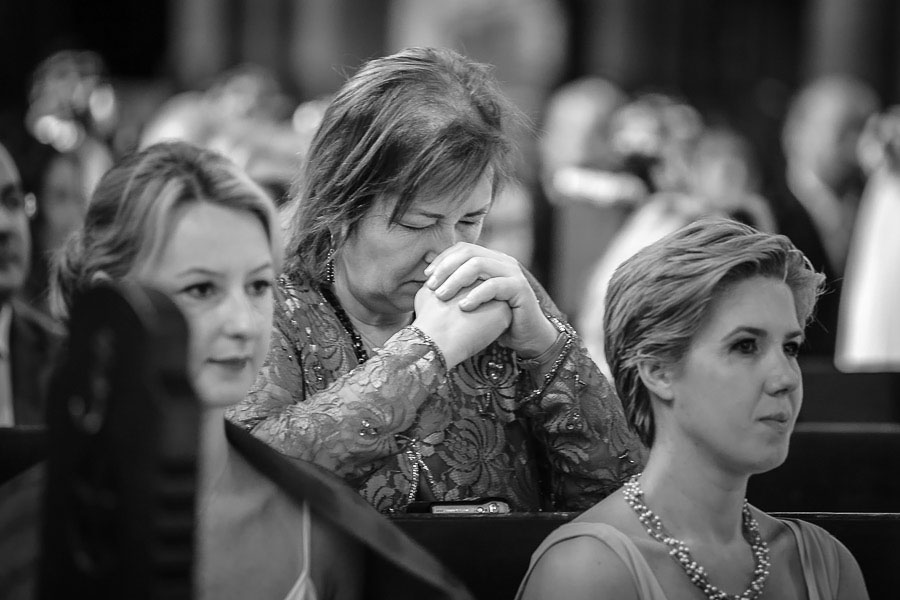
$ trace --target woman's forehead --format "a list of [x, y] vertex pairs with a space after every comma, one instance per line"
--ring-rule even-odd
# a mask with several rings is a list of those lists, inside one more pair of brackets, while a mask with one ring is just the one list
[[[398, 217], [408, 214], [420, 214], [428, 216], [445, 216], [451, 214], [477, 212], [489, 208], [493, 200], [493, 180], [489, 173], [485, 173], [471, 186], [449, 190], [437, 188], [426, 188], [414, 198]], [[380, 198], [381, 208], [392, 214], [398, 205], [400, 198], [399, 193]]]

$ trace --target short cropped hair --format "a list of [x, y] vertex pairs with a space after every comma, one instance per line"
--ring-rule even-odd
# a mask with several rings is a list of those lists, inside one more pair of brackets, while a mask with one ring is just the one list
[[297, 188], [293, 193], [286, 271], [298, 271], [315, 283], [324, 283], [329, 252], [339, 241], [332, 237], [351, 234], [377, 198], [397, 196], [390, 222], [400, 219], [416, 197], [466, 197], [486, 171], [492, 175], [494, 197], [511, 176], [513, 158], [510, 125], [522, 117], [501, 92], [487, 65], [476, 63], [449, 49], [410, 48], [396, 54], [368, 61], [334, 96], [313, 139]]
[[174, 214], [181, 207], [190, 203], [203, 202], [250, 213], [259, 219], [267, 235], [276, 269], [281, 267], [282, 247], [274, 203], [264, 190], [231, 161], [217, 152], [179, 141], [158, 143], [128, 157], [105, 173], [93, 192], [82, 228], [72, 234], [54, 260], [51, 273], [50, 304], [55, 316], [65, 320], [75, 295], [90, 286], [99, 272], [116, 281], [132, 275], [158, 255], [168, 240]]
[[638, 364], [647, 360], [674, 366], [685, 356], [696, 334], [707, 320], [712, 306], [724, 290], [741, 281], [757, 276], [775, 278], [787, 284], [793, 295], [799, 323], [805, 326], [810, 319], [824, 282], [824, 275], [816, 272], [805, 257], [786, 236], [759, 232], [750, 226], [730, 220], [706, 218], [693, 222], [643, 249], [620, 265], [613, 275], [607, 292], [604, 324], [606, 357], [629, 424], [649, 448], [653, 444], [655, 429], [649, 394], [638, 373]]

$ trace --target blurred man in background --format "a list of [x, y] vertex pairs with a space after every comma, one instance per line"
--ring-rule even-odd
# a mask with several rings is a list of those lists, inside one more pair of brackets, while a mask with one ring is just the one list
[[0, 427], [41, 424], [44, 420], [44, 401], [53, 359], [57, 353], [63, 333], [60, 327], [47, 318], [16, 298], [28, 277], [31, 249], [28, 208], [22, 189], [20, 175], [9, 153], [0, 144]]

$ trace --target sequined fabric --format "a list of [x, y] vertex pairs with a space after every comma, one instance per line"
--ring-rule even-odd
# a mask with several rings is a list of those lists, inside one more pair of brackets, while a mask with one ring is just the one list
[[[646, 451], [627, 426], [616, 393], [594, 365], [577, 336], [542, 393], [532, 394], [543, 385], [539, 375], [519, 368], [514, 352], [495, 343], [448, 372], [439, 351], [414, 327], [403, 328], [364, 364], [357, 364], [351, 339], [320, 292], [299, 278], [287, 276], [278, 281], [274, 332], [268, 356], [246, 400], [230, 411], [228, 417], [283, 453], [319, 464], [344, 478], [381, 512], [401, 511], [413, 499], [457, 500], [490, 496], [504, 497], [516, 511], [585, 509], [618, 488], [629, 476], [642, 468]], [[545, 313], [563, 318], [536, 281], [535, 288]]]

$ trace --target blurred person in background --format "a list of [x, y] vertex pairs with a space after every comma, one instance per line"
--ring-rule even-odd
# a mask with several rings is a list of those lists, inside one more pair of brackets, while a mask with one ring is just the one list
[[317, 99], [295, 106], [272, 71], [255, 64], [244, 64], [220, 74], [206, 89], [183, 92], [172, 97], [162, 104], [143, 129], [139, 146], [144, 147], [165, 140], [183, 140], [223, 153], [245, 170], [253, 180], [267, 190], [278, 206], [284, 205], [324, 109], [325, 100]]
[[83, 194], [88, 197], [99, 179], [113, 163], [114, 157], [109, 143], [115, 131], [119, 110], [117, 96], [108, 76], [105, 60], [95, 52], [75, 49], [57, 52], [40, 63], [34, 70], [29, 97], [29, 105], [25, 120], [28, 130], [38, 142], [52, 146], [59, 153], [76, 153], [83, 175]]
[[44, 424], [44, 406], [52, 364], [61, 344], [63, 333], [61, 328], [17, 297], [22, 291], [29, 273], [31, 254], [28, 207], [17, 167], [4, 146], [0, 145], [0, 427]]
[[25, 124], [33, 142], [20, 156], [25, 189], [37, 209], [31, 222], [33, 247], [31, 271], [24, 295], [38, 310], [49, 313], [47, 302], [48, 280], [48, 262], [53, 253], [61, 247], [68, 235], [82, 224], [88, 198], [97, 181], [113, 163], [114, 158], [110, 143], [115, 133], [119, 112], [118, 99], [109, 77], [105, 61], [95, 51], [68, 49], [51, 55], [38, 64], [32, 74]]
[[614, 82], [592, 75], [567, 82], [554, 91], [546, 103], [538, 144], [540, 183], [543, 196], [551, 208], [552, 220], [539, 222], [540, 227], [552, 227], [552, 264], [549, 279], [556, 300], [565, 312], [576, 314], [580, 309], [587, 283], [585, 274], [602, 254], [636, 204], [647, 196], [646, 185], [635, 175], [625, 170], [621, 157], [612, 148], [611, 120], [616, 111], [627, 103], [629, 97]]
[[82, 224], [87, 209], [86, 176], [79, 153], [72, 151], [62, 153], [51, 145], [35, 143], [23, 162], [27, 168], [23, 173], [23, 184], [29, 199], [34, 203], [35, 211], [31, 219], [32, 259], [30, 274], [24, 294], [32, 306], [48, 314], [49, 265], [55, 252], [60, 249], [69, 235]]
[[514, 510], [575, 509], [611, 492], [642, 463], [643, 448], [626, 429], [618, 400], [581, 345], [579, 337], [530, 274], [513, 257], [476, 245], [485, 217], [511, 177], [513, 149], [508, 131], [515, 112], [487, 68], [447, 49], [412, 48], [366, 63], [334, 96], [313, 141], [302, 179], [287, 248], [287, 265], [277, 285], [275, 326], [269, 354], [247, 398], [228, 416], [280, 451], [319, 464], [342, 476], [381, 512], [403, 512], [411, 504], [501, 498]]
[[863, 192], [849, 251], [846, 272], [842, 290], [835, 362], [838, 368], [845, 371], [887, 371], [900, 372], [900, 307], [900, 236], [897, 229], [900, 222], [900, 107], [893, 107], [884, 113], [871, 117], [860, 139], [860, 159], [869, 176]]
[[737, 131], [727, 126], [718, 125], [705, 128], [689, 151], [688, 166], [688, 193], [704, 200], [710, 205], [710, 214], [718, 212], [722, 215], [751, 226], [760, 231], [775, 233], [777, 228], [775, 216], [767, 199], [761, 195], [761, 180], [759, 164], [749, 140]]
[[849, 76], [831, 75], [814, 79], [801, 88], [792, 100], [787, 112], [782, 131], [782, 145], [785, 163], [785, 180], [782, 186], [769, 194], [776, 217], [779, 232], [788, 236], [816, 267], [826, 275], [827, 286], [806, 336], [806, 354], [833, 358], [834, 354], [842, 282], [845, 272], [845, 264], [865, 178], [857, 154], [860, 136], [867, 119], [879, 110], [879, 98], [869, 85]]

